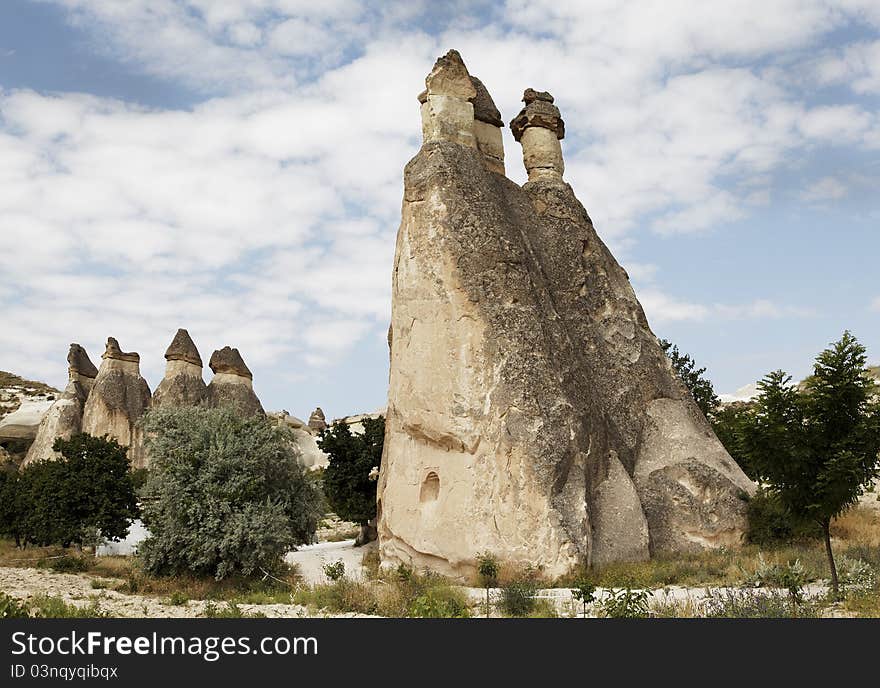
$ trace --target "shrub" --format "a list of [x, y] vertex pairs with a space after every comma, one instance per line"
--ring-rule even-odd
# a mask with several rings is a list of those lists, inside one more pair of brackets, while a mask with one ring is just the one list
[[443, 587], [438, 586], [429, 589], [413, 601], [409, 610], [409, 615], [414, 617], [431, 618], [465, 618], [470, 616], [466, 596], [460, 591], [450, 587]]
[[328, 579], [332, 581], [337, 581], [341, 579], [345, 576], [345, 566], [343, 560], [339, 560], [331, 563], [325, 563], [323, 567], [323, 572]]
[[616, 590], [611, 589], [608, 596], [599, 602], [599, 609], [602, 616], [609, 618], [646, 618], [649, 614], [649, 593], [644, 590], [633, 590], [629, 588]]
[[748, 528], [746, 536], [747, 540], [752, 543], [765, 546], [785, 542], [810, 539], [818, 539], [821, 535], [821, 529], [817, 522], [794, 516], [784, 507], [776, 495], [760, 490], [748, 501]]
[[48, 568], [59, 573], [76, 573], [88, 571], [91, 567], [93, 563], [91, 559], [83, 556], [69, 555], [64, 555], [57, 557], [53, 557], [42, 560], [37, 564], [38, 568]]
[[702, 607], [702, 615], [708, 618], [765, 618], [818, 617], [818, 608], [810, 602], [796, 604], [790, 596], [774, 591], [761, 592], [739, 589], [726, 589], [719, 591], [710, 591]]
[[26, 604], [0, 591], [0, 619], [21, 618], [29, 618], [34, 615]]
[[248, 576], [263, 569], [274, 570], [280, 567], [284, 553], [312, 539], [318, 521], [320, 497], [296, 458], [288, 432], [265, 417], [243, 417], [231, 408], [172, 408], [157, 408], [146, 415], [144, 425], [152, 465], [142, 493], [145, 504], [143, 520], [151, 535], [138, 548], [148, 573], [167, 575], [194, 574], [214, 576], [218, 580], [237, 574]]
[[33, 598], [31, 605], [39, 615], [48, 618], [104, 618], [110, 616], [107, 612], [101, 609], [97, 600], [93, 601], [90, 605], [83, 607], [68, 603], [58, 596], [40, 595]]
[[841, 589], [846, 593], [850, 593], [861, 594], [873, 590], [877, 583], [877, 578], [876, 573], [872, 566], [866, 562], [860, 559], [852, 559], [843, 554], [840, 558], [838, 566], [840, 583]]
[[758, 561], [754, 575], [754, 580], [757, 585], [766, 587], [770, 586], [783, 588], [787, 590], [793, 602], [800, 604], [803, 600], [802, 588], [808, 582], [805, 570], [799, 559], [784, 565], [768, 562], [764, 559], [763, 554], [759, 554]]
[[535, 596], [539, 587], [539, 578], [537, 570], [531, 566], [527, 566], [517, 573], [512, 580], [503, 585], [501, 589], [501, 607], [506, 615], [518, 617], [527, 616], [535, 609], [536, 601]]

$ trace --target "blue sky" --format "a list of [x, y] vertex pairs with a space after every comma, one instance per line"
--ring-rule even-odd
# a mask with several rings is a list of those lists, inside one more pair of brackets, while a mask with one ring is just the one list
[[[305, 416], [318, 404], [332, 417], [381, 407], [385, 400], [391, 263], [402, 194], [402, 167], [420, 146], [417, 96], [435, 57], [454, 46], [491, 91], [507, 122], [517, 113], [525, 86], [551, 90], [566, 120], [566, 176], [633, 282], [655, 332], [694, 355], [722, 393], [733, 391], [779, 366], [802, 378], [815, 354], [849, 327], [880, 362], [880, 115], [880, 4], [865, 0], [567, 2], [550, 0], [466, 3], [251, 0], [212, 2], [205, 0], [5, 0], [0, 9], [0, 367], [63, 386], [67, 345], [77, 340], [97, 362], [108, 334], [142, 356], [142, 372], [154, 388], [165, 369], [162, 354], [177, 327], [188, 327], [206, 361], [213, 349], [229, 344], [242, 350], [265, 406]], [[520, 148], [504, 130], [508, 177], [524, 182]]]

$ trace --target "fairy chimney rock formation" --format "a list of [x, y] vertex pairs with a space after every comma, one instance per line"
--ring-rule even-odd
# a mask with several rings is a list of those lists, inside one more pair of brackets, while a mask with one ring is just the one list
[[490, 551], [509, 564], [539, 564], [550, 577], [564, 574], [576, 565], [648, 558], [656, 554], [738, 544], [746, 526], [746, 495], [755, 488], [722, 446], [662, 352], [626, 275], [597, 234], [588, 215], [562, 177], [562, 119], [549, 94], [526, 90], [526, 106], [511, 126], [522, 145], [530, 181], [523, 186], [488, 170], [484, 156], [467, 135], [473, 84], [458, 53], [451, 52], [434, 65], [422, 111], [426, 137], [420, 151], [406, 166], [404, 197], [393, 272], [389, 394], [384, 451], [378, 486], [378, 529], [383, 567], [405, 563], [455, 576], [473, 574], [477, 553]]
[[222, 349], [214, 351], [208, 365], [215, 374], [207, 389], [207, 404], [215, 407], [227, 405], [233, 406], [240, 412], [247, 415], [264, 415], [263, 407], [253, 390], [252, 373], [245, 364], [237, 349], [227, 346]]
[[321, 408], [317, 407], [311, 414], [308, 421], [308, 427], [312, 430], [318, 433], [324, 430], [328, 427], [326, 421], [325, 415]]
[[206, 399], [207, 389], [202, 377], [203, 363], [198, 351], [187, 330], [180, 328], [165, 353], [166, 365], [165, 376], [155, 391], [152, 400], [153, 406], [192, 406], [200, 404]]
[[550, 180], [561, 181], [564, 170], [564, 162], [559, 141], [565, 137], [564, 123], [559, 110], [554, 104], [554, 97], [547, 92], [540, 92], [530, 88], [524, 91], [523, 99], [525, 106], [511, 122], [511, 130], [516, 141], [522, 144], [524, 164], [528, 173], [529, 181]]
[[68, 439], [73, 435], [82, 431], [83, 412], [88, 397], [94, 385], [98, 372], [84, 348], [78, 344], [71, 343], [67, 357], [69, 380], [68, 385], [43, 418], [40, 424], [34, 441], [30, 447], [22, 465], [27, 465], [38, 461], [56, 459], [59, 455], [52, 449], [56, 439]]
[[149, 406], [151, 395], [147, 382], [141, 377], [139, 369], [140, 356], [133, 352], [123, 352], [115, 338], [109, 336], [95, 382], [84, 407], [82, 425], [82, 431], [97, 436], [108, 435], [129, 448], [129, 458], [134, 468], [144, 467], [147, 461], [144, 451], [142, 430], [139, 421]]
[[426, 80], [426, 88], [418, 97], [421, 107], [423, 138], [425, 142], [440, 140], [454, 141], [469, 147], [475, 147], [482, 153], [485, 166], [492, 171], [504, 175], [504, 153], [501, 129], [504, 125], [499, 111], [484, 84], [477, 78], [469, 74], [459, 53], [453, 49], [444, 56], [438, 59]]

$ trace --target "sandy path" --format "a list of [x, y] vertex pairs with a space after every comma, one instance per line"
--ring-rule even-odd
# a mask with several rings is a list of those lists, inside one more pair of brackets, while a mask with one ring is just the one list
[[285, 558], [286, 563], [296, 564], [305, 582], [310, 583], [326, 583], [327, 579], [323, 571], [324, 564], [342, 560], [344, 564], [346, 577], [355, 580], [363, 580], [365, 576], [361, 562], [365, 553], [372, 550], [377, 546], [376, 541], [360, 547], [354, 547], [354, 539], [337, 542], [326, 542], [300, 547], [297, 551], [289, 553]]

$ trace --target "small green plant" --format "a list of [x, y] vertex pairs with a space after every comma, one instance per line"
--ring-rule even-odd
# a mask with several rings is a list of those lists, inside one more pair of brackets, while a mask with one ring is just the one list
[[774, 590], [761, 591], [744, 589], [726, 589], [722, 591], [710, 591], [706, 600], [703, 601], [701, 617], [711, 618], [813, 618], [818, 616], [818, 609], [813, 603], [806, 601], [797, 605], [790, 596]]
[[395, 573], [397, 580], [401, 583], [409, 583], [412, 581], [414, 573], [412, 567], [402, 563], [398, 565]]
[[38, 611], [39, 615], [48, 618], [103, 618], [109, 616], [107, 612], [101, 609], [97, 600], [93, 600], [90, 605], [82, 607], [69, 603], [59, 597], [40, 595], [32, 599], [32, 607]]
[[410, 606], [409, 615], [413, 617], [432, 618], [469, 618], [469, 613], [466, 600], [461, 592], [452, 588], [437, 588], [429, 588], [426, 592], [415, 599]]
[[170, 596], [168, 601], [169, 605], [174, 606], [181, 606], [186, 604], [189, 600], [187, 596], [183, 592], [179, 591], [173, 591]]
[[345, 575], [345, 566], [343, 560], [336, 560], [338, 561], [325, 563], [323, 567], [323, 572], [328, 579], [335, 582], [341, 580]]
[[99, 590], [106, 589], [108, 585], [107, 581], [100, 579], [92, 579], [89, 586], [93, 589]]
[[486, 600], [485, 604], [486, 610], [486, 617], [488, 618], [490, 614], [490, 589], [497, 585], [499, 571], [500, 567], [496, 556], [488, 552], [484, 552], [477, 555], [477, 571], [481, 586], [485, 588], [486, 596]]
[[26, 604], [4, 593], [0, 592], [0, 619], [21, 618], [30, 618], [34, 615]]
[[534, 611], [536, 604], [535, 596], [538, 589], [538, 572], [533, 566], [527, 566], [517, 573], [515, 577], [501, 588], [501, 607], [506, 615], [516, 617], [528, 616]]
[[609, 590], [609, 596], [599, 602], [599, 606], [602, 616], [609, 618], [645, 618], [649, 616], [649, 593], [644, 590], [633, 590], [629, 587], [618, 590]]
[[57, 558], [49, 558], [38, 563], [38, 568], [49, 568], [54, 571], [60, 573], [78, 573], [88, 571], [93, 564], [93, 560], [89, 557], [73, 555], [63, 555]]
[[595, 586], [583, 578], [579, 578], [575, 583], [575, 587], [570, 589], [574, 599], [580, 601], [583, 607], [583, 615], [585, 619], [587, 615], [587, 605], [595, 601]]
[[843, 554], [839, 562], [839, 571], [840, 587], [844, 594], [861, 594], [873, 590], [877, 583], [876, 573], [872, 566], [861, 559], [852, 559]]
[[803, 586], [808, 582], [805, 570], [799, 559], [784, 565], [768, 562], [764, 558], [760, 553], [754, 576], [756, 585], [764, 587], [778, 587], [786, 589], [794, 603], [799, 604], [803, 603]]

